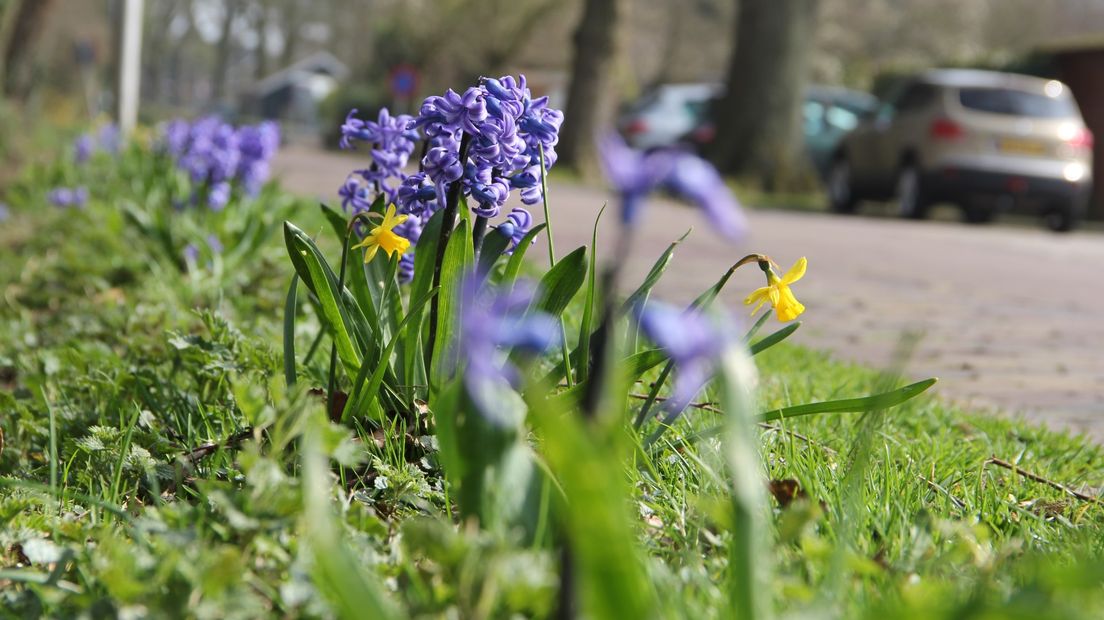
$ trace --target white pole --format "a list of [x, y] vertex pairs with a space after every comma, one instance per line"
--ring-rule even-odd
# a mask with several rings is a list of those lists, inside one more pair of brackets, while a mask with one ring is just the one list
[[141, 48], [144, 0], [124, 0], [122, 38], [120, 49], [119, 72], [118, 122], [121, 135], [125, 138], [136, 127], [140, 92]]

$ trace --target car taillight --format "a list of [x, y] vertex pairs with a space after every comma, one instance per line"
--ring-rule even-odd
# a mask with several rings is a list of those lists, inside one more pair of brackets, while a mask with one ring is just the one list
[[1092, 149], [1094, 142], [1094, 137], [1091, 131], [1087, 128], [1081, 128], [1079, 132], [1075, 134], [1072, 138], [1067, 141], [1070, 146], [1081, 149]]
[[632, 120], [625, 126], [624, 130], [626, 134], [633, 135], [643, 133], [647, 130], [647, 125], [643, 119], [637, 118]]
[[964, 135], [964, 131], [960, 125], [949, 119], [943, 118], [939, 118], [932, 122], [929, 132], [932, 138], [948, 140], [960, 138]]
[[715, 137], [716, 132], [715, 127], [711, 124], [707, 123], [695, 129], [692, 133], [692, 138], [694, 142], [701, 144], [706, 144], [712, 142]]

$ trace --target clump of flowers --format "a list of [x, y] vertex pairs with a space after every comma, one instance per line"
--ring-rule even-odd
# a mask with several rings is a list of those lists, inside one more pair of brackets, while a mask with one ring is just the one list
[[47, 200], [53, 205], [62, 208], [83, 208], [87, 204], [89, 197], [89, 193], [87, 187], [83, 186], [73, 187], [57, 187], [49, 191], [47, 195]]
[[[528, 206], [542, 202], [542, 162], [545, 170], [553, 166], [557, 158], [555, 150], [563, 113], [548, 106], [547, 97], [533, 98], [524, 77], [505, 76], [500, 78], [485, 78], [460, 94], [450, 89], [444, 94], [425, 98], [416, 117], [391, 114], [383, 108], [375, 121], [357, 118], [357, 110], [351, 110], [341, 128], [341, 148], [354, 148], [364, 143], [371, 153], [372, 165], [349, 176], [339, 190], [344, 210], [352, 214], [369, 210], [373, 201], [379, 196], [409, 218], [406, 227], [400, 230], [414, 244], [427, 218], [447, 205], [449, 191], [455, 184], [457, 196], [466, 196], [480, 231], [489, 219], [498, 217], [514, 189], [519, 191], [522, 202]], [[532, 225], [532, 217], [523, 207], [513, 209], [501, 226], [516, 245]], [[418, 171], [408, 173], [405, 169], [419, 141], [424, 143]], [[413, 276], [413, 259], [404, 255], [399, 276], [408, 282]]]
[[79, 165], [86, 163], [95, 153], [100, 152], [116, 155], [121, 149], [121, 138], [118, 126], [112, 123], [106, 123], [93, 133], [89, 132], [84, 133], [77, 137], [73, 144], [73, 153], [74, 161]]
[[215, 117], [206, 117], [192, 122], [179, 119], [166, 124], [162, 133], [162, 148], [172, 158], [179, 169], [186, 173], [194, 188], [191, 198], [192, 205], [202, 201], [213, 210], [220, 210], [226, 206], [237, 188], [246, 196], [256, 196], [270, 173], [270, 161], [279, 146], [280, 138], [278, 125], [270, 120], [251, 126], [235, 127]]

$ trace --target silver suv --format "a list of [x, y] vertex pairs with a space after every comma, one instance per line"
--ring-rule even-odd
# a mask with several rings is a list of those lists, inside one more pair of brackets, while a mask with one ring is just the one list
[[931, 70], [905, 82], [891, 99], [841, 141], [832, 161], [828, 178], [828, 194], [834, 212], [853, 213], [860, 199], [893, 200], [901, 217], [924, 219], [932, 203], [951, 202], [960, 206], [967, 221], [977, 223], [991, 221], [1001, 210], [1040, 214], [1049, 228], [1060, 231], [1072, 230], [1083, 214], [1091, 189], [1092, 134], [1086, 127], [1068, 87], [1058, 81], [1013, 74], [973, 70]]

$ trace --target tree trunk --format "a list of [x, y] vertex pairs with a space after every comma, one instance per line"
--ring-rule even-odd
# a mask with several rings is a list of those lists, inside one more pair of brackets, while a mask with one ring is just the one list
[[612, 124], [615, 102], [612, 80], [619, 45], [618, 24], [624, 13], [623, 0], [585, 0], [584, 10], [574, 35], [574, 56], [571, 69], [571, 80], [567, 98], [564, 121], [557, 150], [560, 164], [583, 173], [592, 172], [595, 161], [594, 140], [599, 131], [606, 130]]
[[813, 43], [818, 0], [740, 0], [734, 27], [735, 43], [728, 70], [726, 93], [713, 111], [716, 119], [717, 135], [707, 154], [719, 168], [731, 173], [760, 175], [769, 190], [773, 187], [778, 176], [792, 172], [799, 163], [798, 123], [809, 58]]
[[[55, 5], [55, 0], [24, 0], [6, 8], [4, 18], [13, 20], [4, 27], [6, 39], [0, 63], [3, 68], [3, 94], [23, 101], [29, 95], [33, 81], [34, 67], [33, 51], [51, 8]], [[15, 11], [12, 15], [8, 16], [7, 11]]]
[[212, 100], [216, 103], [221, 102], [224, 96], [232, 49], [233, 37], [233, 23], [237, 15], [241, 0], [224, 0], [224, 12], [221, 34], [217, 45], [214, 72], [212, 78]]
[[268, 1], [262, 0], [257, 8], [258, 14], [256, 22], [256, 26], [258, 34], [258, 43], [255, 52], [255, 71], [254, 76], [257, 81], [263, 78], [269, 73], [267, 48], [268, 46], [268, 30], [271, 24], [271, 13]]
[[294, 62], [297, 51], [299, 40], [299, 12], [300, 14], [299, 0], [285, 0], [283, 7], [283, 18], [282, 23], [284, 39], [284, 46], [281, 55], [281, 65], [279, 69], [285, 68]]

